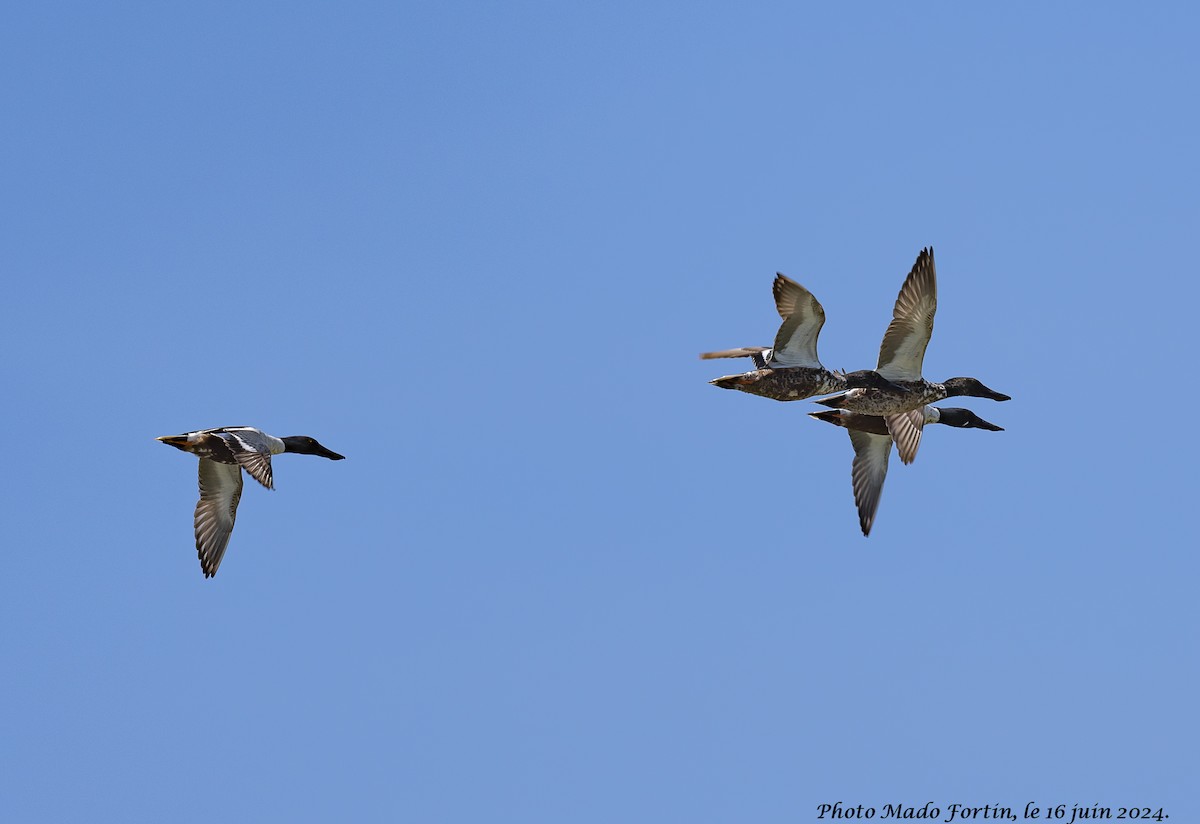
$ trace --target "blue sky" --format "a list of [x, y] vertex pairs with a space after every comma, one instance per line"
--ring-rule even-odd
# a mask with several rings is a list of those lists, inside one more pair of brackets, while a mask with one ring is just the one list
[[[4, 374], [6, 570], [0, 581], [0, 797], [11, 821], [797, 822], [814, 820], [819, 803], [1160, 805], [1178, 822], [1197, 818], [1195, 535], [1188, 518], [1197, 448], [1175, 416], [1190, 409], [1196, 279], [1198, 12], [1188, 6], [1066, 3], [1035, 7], [751, 4], [64, 4], [10, 7], [0, 34], [3, 165], [0, 330]], [[770, 342], [776, 326], [769, 285], [778, 270], [809, 286], [828, 312], [820, 352], [828, 367], [871, 367], [902, 277], [923, 245], [937, 248], [940, 308], [924, 374], [976, 376], [1014, 400], [963, 402], [1007, 431], [930, 429], [914, 466], [894, 461], [871, 538], [858, 534], [845, 434], [807, 418], [808, 403], [782, 404], [706, 385], [728, 365], [698, 361], [700, 350]], [[275, 493], [247, 484], [230, 550], [216, 579], [202, 579], [192, 541], [196, 463], [153, 437], [237, 423], [315, 437], [349, 459], [277, 458]]]

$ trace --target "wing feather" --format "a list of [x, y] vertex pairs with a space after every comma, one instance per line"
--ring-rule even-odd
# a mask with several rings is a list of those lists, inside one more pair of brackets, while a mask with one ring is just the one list
[[237, 452], [236, 457], [240, 466], [245, 469], [255, 480], [268, 489], [273, 489], [273, 479], [271, 455], [254, 452]]
[[855, 451], [852, 467], [852, 484], [861, 527], [864, 536], [869, 536], [881, 496], [882, 488], [886, 477], [892, 441], [888, 436], [872, 434], [856, 430], [847, 430]]
[[904, 464], [911, 464], [915, 459], [919, 447], [925, 421], [925, 407], [884, 417], [889, 433], [896, 444], [898, 452]]
[[733, 358], [746, 357], [754, 357], [770, 350], [766, 347], [754, 347], [752, 346], [733, 349], [702, 353], [699, 358], [704, 359]]
[[814, 296], [800, 284], [778, 273], [772, 286], [776, 307], [783, 320], [775, 339], [772, 364], [784, 367], [803, 367], [823, 368], [817, 356], [817, 339], [826, 319], [824, 309]]
[[230, 447], [232, 456], [255, 480], [268, 489], [274, 489], [270, 447], [261, 431], [250, 427], [227, 429], [217, 435]]
[[199, 480], [200, 498], [195, 508], [194, 525], [197, 552], [205, 578], [214, 576], [225, 554], [236, 519], [236, 514], [243, 487], [241, 469], [236, 465], [222, 463], [203, 458], [199, 459]]
[[893, 318], [884, 335], [880, 349], [877, 372], [888, 380], [920, 380], [924, 355], [932, 333], [937, 303], [937, 289], [934, 257], [932, 247], [922, 250], [900, 290], [894, 307]]

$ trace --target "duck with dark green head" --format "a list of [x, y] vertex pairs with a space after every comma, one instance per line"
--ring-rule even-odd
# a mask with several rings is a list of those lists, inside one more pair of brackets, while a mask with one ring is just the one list
[[200, 499], [195, 508], [194, 523], [196, 547], [203, 573], [207, 579], [216, 574], [227, 548], [234, 524], [243, 486], [242, 473], [243, 469], [267, 489], [274, 489], [271, 456], [287, 452], [320, 456], [332, 460], [344, 460], [343, 456], [328, 449], [311, 437], [305, 436], [274, 437], [257, 428], [240, 426], [193, 431], [175, 436], [164, 436], [156, 439], [199, 457], [199, 477]]
[[910, 463], [915, 459], [924, 423], [922, 408], [937, 401], [956, 396], [982, 397], [998, 401], [1010, 401], [1010, 396], [992, 390], [975, 378], [957, 377], [938, 384], [922, 378], [923, 358], [931, 337], [937, 305], [937, 284], [933, 248], [922, 249], [904, 282], [894, 305], [893, 317], [882, 340], [876, 371], [902, 391], [875, 387], [850, 389], [833, 397], [817, 401], [824, 406], [883, 417], [903, 462]]

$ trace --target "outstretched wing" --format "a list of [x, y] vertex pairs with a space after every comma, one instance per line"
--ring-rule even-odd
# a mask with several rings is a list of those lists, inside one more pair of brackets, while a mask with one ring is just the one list
[[919, 447], [925, 421], [925, 406], [918, 409], [885, 417], [888, 430], [897, 447], [898, 452], [904, 464], [910, 464], [914, 461]]
[[913, 381], [922, 379], [923, 358], [932, 333], [937, 302], [936, 274], [932, 247], [921, 252], [900, 290], [894, 308], [893, 318], [885, 333], [880, 350], [877, 372], [886, 379]]
[[195, 508], [194, 525], [197, 552], [205, 578], [215, 575], [227, 548], [236, 518], [236, 514], [243, 487], [241, 470], [237, 465], [220, 463], [202, 457], [199, 461], [199, 482], [200, 498]]
[[861, 527], [864, 537], [869, 535], [879, 503], [888, 467], [888, 461], [892, 443], [891, 439], [885, 435], [877, 435], [851, 429], [847, 430], [855, 451], [852, 467], [852, 484]]
[[825, 321], [825, 313], [822, 306], [810, 292], [798, 283], [778, 273], [772, 287], [777, 309], [783, 321], [775, 338], [773, 364], [784, 367], [802, 367], [822, 368], [817, 355], [817, 339]]

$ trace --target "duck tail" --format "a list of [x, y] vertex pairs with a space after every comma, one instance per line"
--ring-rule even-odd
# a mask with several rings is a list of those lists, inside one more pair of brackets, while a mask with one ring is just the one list
[[179, 436], [163, 436], [155, 439], [157, 440], [185, 451], [190, 451], [187, 435], [181, 435]]
[[836, 409], [844, 408], [845, 402], [845, 394], [839, 394], [828, 398], [815, 401], [819, 404], [828, 407]]
[[721, 388], [739, 390], [753, 382], [744, 374], [719, 377], [710, 381], [712, 385], [717, 386]]
[[808, 413], [810, 417], [830, 423], [837, 426], [845, 426], [842, 416], [842, 411], [837, 409], [831, 409]]

